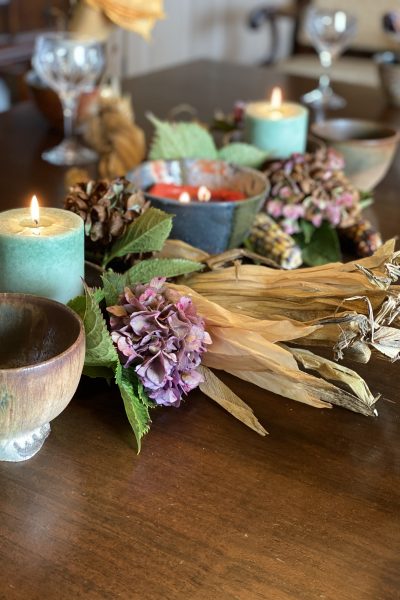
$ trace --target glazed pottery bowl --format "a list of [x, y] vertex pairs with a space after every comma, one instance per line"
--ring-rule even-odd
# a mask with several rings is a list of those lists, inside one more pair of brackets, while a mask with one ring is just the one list
[[355, 119], [343, 119], [329, 120], [313, 124], [310, 129], [314, 135], [323, 140], [326, 144], [335, 148], [345, 157], [345, 173], [356, 187], [362, 190], [370, 191], [384, 178], [393, 160], [400, 135], [396, 129], [377, 122]]
[[85, 340], [83, 324], [79, 317], [68, 307], [50, 299], [24, 294], [0, 293], [0, 460], [13, 461], [21, 461], [26, 460], [36, 454], [43, 444], [50, 431], [49, 422], [60, 414], [68, 404], [76, 391], [82, 371], [85, 353]]
[[[269, 190], [269, 183], [263, 174], [253, 169], [237, 166], [223, 161], [202, 159], [161, 160], [145, 162], [127, 176], [136, 186], [143, 190], [154, 207], [175, 215], [172, 232], [170, 237], [184, 241], [211, 254], [215, 254], [240, 245], [248, 234], [255, 217], [266, 197]], [[197, 186], [204, 185], [210, 189], [217, 188], [227, 188], [242, 192], [247, 199], [236, 201], [194, 202], [183, 204], [178, 201], [151, 195], [147, 190], [155, 183], [170, 183]]]

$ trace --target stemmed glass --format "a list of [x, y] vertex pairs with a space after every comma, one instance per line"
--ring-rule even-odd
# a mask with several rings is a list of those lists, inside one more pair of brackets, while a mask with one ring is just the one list
[[321, 65], [326, 71], [320, 76], [318, 88], [307, 93], [302, 97], [302, 101], [317, 108], [320, 107], [336, 109], [341, 108], [346, 104], [345, 99], [333, 92], [330, 79], [330, 69], [334, 60], [343, 52], [356, 32], [356, 21], [355, 17], [341, 10], [327, 10], [311, 8], [306, 15], [305, 28], [310, 37], [314, 47], [318, 53]]
[[44, 152], [41, 157], [48, 162], [58, 165], [76, 165], [95, 161], [97, 157], [96, 153], [78, 142], [74, 135], [74, 125], [79, 97], [81, 93], [91, 91], [100, 77], [104, 68], [105, 61], [103, 43], [92, 39], [85, 39], [68, 32], [45, 33], [37, 38], [32, 63], [35, 70], [41, 79], [59, 95], [62, 105], [64, 121], [64, 139], [59, 145]]

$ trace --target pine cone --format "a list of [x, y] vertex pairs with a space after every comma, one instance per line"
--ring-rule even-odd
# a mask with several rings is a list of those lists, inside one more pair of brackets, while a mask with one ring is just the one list
[[113, 243], [115, 239], [123, 235], [127, 226], [145, 211], [149, 205], [142, 192], [131, 188], [131, 183], [122, 177], [111, 181], [107, 180], [91, 181], [76, 184], [70, 187], [69, 193], [65, 201], [65, 208], [81, 216], [85, 223], [86, 247], [91, 254], [102, 254], [107, 246]]

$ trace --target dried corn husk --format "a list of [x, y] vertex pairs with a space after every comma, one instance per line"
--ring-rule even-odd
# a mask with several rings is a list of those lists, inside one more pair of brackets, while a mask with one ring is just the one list
[[320, 408], [329, 407], [333, 404], [343, 406], [351, 410], [370, 416], [374, 414], [373, 404], [375, 400], [365, 383], [354, 371], [338, 368], [344, 380], [348, 377], [347, 391], [324, 379], [326, 373], [322, 369], [318, 377], [303, 371], [299, 368], [299, 361], [292, 351], [277, 342], [294, 340], [301, 335], [312, 332], [320, 327], [286, 321], [260, 320], [234, 313], [200, 295], [184, 286], [178, 286], [170, 284], [171, 288], [180, 294], [191, 296], [199, 312], [205, 320], [206, 327], [213, 342], [203, 360], [204, 366], [225, 371], [280, 395]]
[[[394, 241], [389, 241], [376, 252], [373, 256], [346, 264], [337, 263], [287, 272], [278, 271], [257, 265], [242, 265], [194, 275], [184, 282], [202, 295], [232, 311], [259, 319], [265, 319], [310, 325], [322, 325], [308, 334], [307, 343], [337, 343], [342, 333], [348, 338], [344, 347], [349, 348], [359, 341], [366, 341], [378, 351], [383, 351], [380, 344], [373, 345], [371, 335], [366, 332], [374, 330], [373, 323], [365, 324], [366, 315], [377, 314], [384, 306], [389, 310], [387, 302], [391, 303], [389, 325], [399, 322], [399, 293], [392, 284], [400, 274], [399, 253], [394, 252]], [[396, 336], [385, 329], [387, 340], [390, 333], [392, 343]], [[395, 353], [391, 351], [382, 353], [388, 356]]]
[[226, 410], [242, 422], [261, 435], [266, 435], [267, 433], [255, 416], [251, 408], [246, 404], [207, 367], [201, 366], [200, 370], [203, 376], [204, 380], [199, 386], [201, 391], [206, 395], [222, 406]]
[[[286, 327], [289, 323], [298, 333], [302, 326], [313, 328], [292, 338], [294, 344], [328, 346], [334, 349], [336, 359], [342, 359], [345, 351], [347, 357], [362, 363], [367, 363], [371, 355], [371, 348], [385, 357], [395, 361], [399, 356], [399, 344], [396, 326], [400, 326], [400, 297], [397, 288], [390, 285], [400, 276], [399, 253], [394, 252], [394, 241], [390, 240], [372, 256], [345, 264], [337, 263], [298, 270], [288, 274], [256, 265], [239, 265], [235, 259], [243, 257], [243, 251], [231, 250], [221, 255], [211, 256], [202, 253], [195, 259], [202, 260], [212, 271], [185, 278], [186, 283], [209, 299], [237, 313], [266, 321], [284, 321]], [[196, 257], [196, 248], [174, 241], [168, 248], [168, 256], [174, 256], [179, 246], [179, 257]], [[235, 264], [232, 268], [217, 268], [229, 260]], [[379, 343], [372, 337], [378, 326], [382, 329], [378, 335]]]
[[209, 254], [182, 241], [178, 240], [168, 239], [165, 243], [163, 247], [161, 252], [157, 254], [158, 257], [167, 258], [182, 258], [196, 261], [201, 262], [209, 257]]

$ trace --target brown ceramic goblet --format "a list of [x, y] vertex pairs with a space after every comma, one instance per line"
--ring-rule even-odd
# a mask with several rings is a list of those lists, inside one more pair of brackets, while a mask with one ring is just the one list
[[0, 460], [17, 462], [29, 459], [39, 451], [50, 432], [49, 422], [60, 414], [68, 404], [75, 392], [79, 382], [83, 367], [85, 352], [85, 338], [83, 324], [80, 318], [68, 307], [50, 299], [29, 295], [0, 292]]

